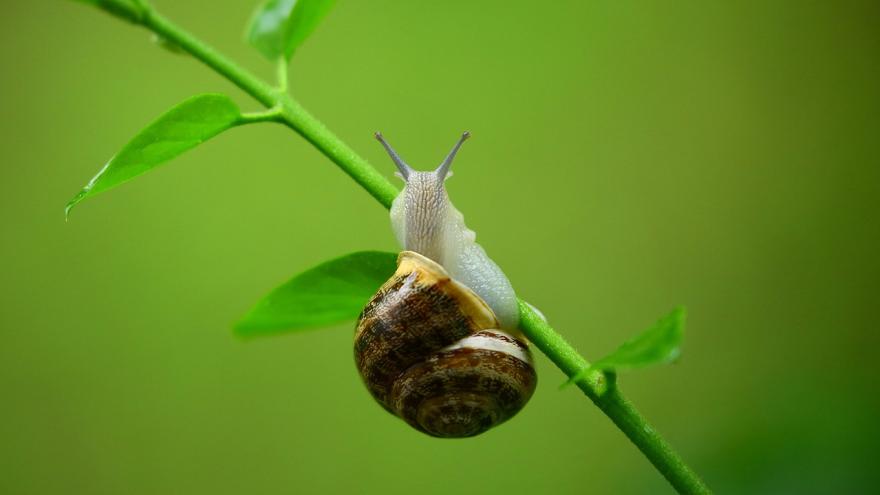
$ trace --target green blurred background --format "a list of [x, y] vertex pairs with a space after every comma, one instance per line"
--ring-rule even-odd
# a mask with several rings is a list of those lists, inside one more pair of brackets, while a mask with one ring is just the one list
[[[463, 129], [473, 131], [448, 184], [453, 200], [523, 297], [535, 303], [587, 357], [597, 358], [677, 305], [686, 303], [690, 314], [683, 357], [676, 365], [621, 376], [621, 387], [719, 493], [868, 493], [880, 482], [876, 468], [879, 403], [876, 381], [880, 173], [880, 3], [865, 2], [707, 2], [341, 1], [293, 60], [292, 87], [305, 106], [390, 177], [393, 169], [371, 132], [381, 129], [409, 162], [424, 168], [436, 166]], [[351, 358], [352, 325], [250, 341], [234, 338], [229, 326], [261, 296], [293, 274], [327, 258], [362, 249], [396, 249], [385, 211], [318, 152], [281, 125], [237, 128], [152, 173], [82, 204], [65, 224], [62, 206], [140, 127], [188, 96], [207, 91], [230, 94], [248, 111], [258, 107], [238, 90], [190, 58], [159, 50], [147, 33], [73, 1], [10, 2], [0, 20], [2, 131], [2, 296], [0, 300], [0, 492], [12, 494], [375, 493], [671, 493], [664, 481], [613, 425], [575, 389], [556, 390], [565, 377], [543, 356], [537, 357], [541, 383], [530, 405], [516, 419], [478, 438], [446, 442], [422, 436], [379, 408], [360, 383]], [[254, 1], [154, 1], [160, 11], [267, 78], [274, 70], [241, 40]]]

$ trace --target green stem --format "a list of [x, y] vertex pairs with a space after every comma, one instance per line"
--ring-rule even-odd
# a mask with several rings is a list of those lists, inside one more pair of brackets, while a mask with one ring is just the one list
[[393, 184], [326, 127], [292, 98], [287, 97], [283, 100], [284, 110], [282, 116], [283, 123], [297, 132], [335, 163], [387, 209], [391, 207], [392, 202], [399, 192]]
[[[708, 494], [712, 492], [698, 475], [692, 470], [664, 439], [620, 392], [616, 384], [616, 377], [614, 373], [593, 370], [588, 372], [574, 383], [612, 420], [673, 486], [681, 494]], [[520, 326], [531, 342], [553, 361], [569, 378], [575, 377], [584, 370], [589, 369], [589, 362], [584, 358], [527, 303], [520, 299], [519, 304], [521, 321]]]
[[282, 109], [279, 107], [273, 107], [273, 108], [260, 112], [245, 113], [240, 116], [237, 123], [239, 125], [243, 125], [255, 123], [270, 122], [282, 122]]
[[[157, 13], [148, 5], [139, 22], [158, 35], [176, 44], [232, 82], [271, 110], [265, 113], [249, 114], [243, 117], [246, 121], [276, 120], [283, 123], [301, 135], [338, 166], [384, 206], [389, 209], [398, 191], [386, 178], [307, 111], [285, 91], [273, 87]], [[711, 492], [697, 474], [692, 471], [671, 447], [621, 394], [616, 385], [613, 374], [594, 370], [576, 381], [577, 385], [624, 433], [675, 488], [681, 494], [705, 494]], [[527, 304], [520, 300], [521, 328], [525, 335], [556, 365], [570, 378], [589, 367], [589, 363]], [[287, 63], [279, 63], [278, 72], [280, 87], [286, 86]]]

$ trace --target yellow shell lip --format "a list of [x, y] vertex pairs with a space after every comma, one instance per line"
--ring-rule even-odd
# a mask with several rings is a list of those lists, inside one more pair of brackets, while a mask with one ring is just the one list
[[409, 274], [413, 272], [418, 272], [418, 283], [424, 285], [435, 285], [443, 288], [447, 294], [456, 300], [460, 311], [471, 319], [475, 325], [475, 330], [492, 329], [500, 329], [500, 324], [492, 308], [478, 295], [468, 287], [452, 279], [446, 270], [438, 263], [414, 251], [402, 251], [398, 257], [397, 276]]
[[420, 265], [429, 269], [439, 275], [437, 278], [451, 278], [443, 266], [429, 258], [421, 254], [414, 251], [406, 251], [406, 250], [399, 253], [397, 261], [399, 271], [403, 265]]

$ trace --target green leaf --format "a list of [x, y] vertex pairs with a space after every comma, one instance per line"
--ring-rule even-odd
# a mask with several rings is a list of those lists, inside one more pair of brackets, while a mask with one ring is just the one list
[[292, 56], [294, 52], [311, 33], [331, 9], [336, 0], [267, 0], [256, 11], [249, 25], [247, 32], [247, 40], [267, 58], [274, 61], [284, 57], [288, 59]]
[[652, 327], [621, 345], [617, 350], [593, 364], [591, 368], [604, 370], [613, 369], [617, 370], [637, 368], [651, 365], [668, 363], [675, 360], [680, 354], [680, 350], [686, 313], [684, 308], [680, 307], [675, 309], [668, 315], [660, 319]]
[[384, 282], [390, 278], [396, 269], [397, 253], [365, 251], [354, 253], [325, 262], [296, 276], [261, 299], [249, 313], [235, 325], [236, 332], [243, 336], [252, 336], [279, 333], [285, 331], [297, 331], [332, 325], [356, 319], [366, 304]]
[[93, 5], [113, 15], [134, 23], [139, 23], [143, 15], [143, 4], [134, 0], [73, 0], [78, 2]]
[[675, 309], [668, 315], [657, 321], [652, 327], [624, 343], [616, 350], [570, 378], [564, 385], [569, 385], [578, 381], [594, 370], [607, 370], [616, 371], [626, 369], [631, 369], [672, 362], [680, 356], [680, 347], [682, 340], [686, 312], [684, 308], [680, 307]]
[[111, 188], [142, 174], [198, 145], [223, 131], [240, 123], [241, 115], [237, 106], [226, 96], [214, 94], [206, 94], [193, 97], [176, 106], [142, 130], [117, 154], [109, 160], [98, 173], [67, 205], [65, 212], [67, 215], [75, 205], [84, 199]]

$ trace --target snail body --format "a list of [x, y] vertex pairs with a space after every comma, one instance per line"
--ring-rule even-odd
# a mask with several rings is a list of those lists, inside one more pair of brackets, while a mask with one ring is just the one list
[[476, 435], [510, 418], [524, 406], [534, 392], [536, 377], [528, 347], [517, 331], [518, 309], [513, 289], [501, 270], [475, 241], [475, 234], [465, 226], [462, 215], [452, 205], [443, 186], [453, 158], [467, 135], [462, 137], [438, 169], [430, 172], [417, 172], [408, 167], [388, 144], [377, 134], [396, 164], [407, 185], [394, 202], [391, 211], [392, 227], [404, 250], [399, 256], [397, 270], [365, 307], [358, 321], [355, 337], [355, 362], [367, 388], [379, 404], [417, 429], [436, 437], [464, 437]]

